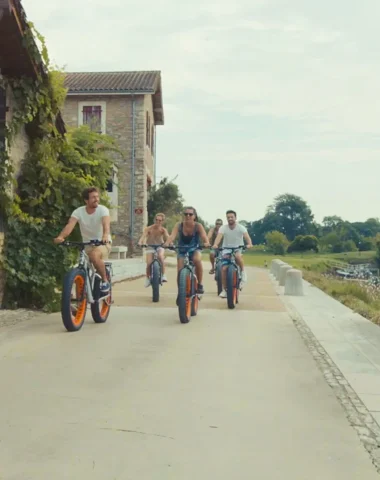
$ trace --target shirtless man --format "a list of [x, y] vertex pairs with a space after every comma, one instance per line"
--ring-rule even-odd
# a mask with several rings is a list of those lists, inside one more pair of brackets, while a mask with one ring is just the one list
[[[165, 215], [162, 213], [158, 213], [155, 217], [155, 223], [152, 225], [145, 228], [143, 233], [138, 243], [139, 246], [148, 244], [156, 245], [160, 245], [164, 243], [169, 237], [167, 230], [163, 227], [163, 223], [165, 219]], [[155, 249], [147, 247], [146, 255], [147, 253], [146, 260], [147, 265], [146, 272], [145, 287], [149, 287], [151, 285], [150, 278], [150, 266], [153, 260]], [[164, 249], [160, 247], [157, 251], [162, 270], [162, 281], [167, 283], [167, 279], [165, 274], [164, 253]]]
[[[214, 227], [212, 227], [208, 233], [208, 237], [210, 245], [214, 245], [215, 240], [218, 234], [219, 230], [223, 225], [223, 221], [221, 219], [217, 219]], [[212, 269], [208, 272], [213, 275], [215, 272], [215, 258], [217, 254], [217, 251], [211, 248], [210, 252], [210, 256], [209, 256]]]

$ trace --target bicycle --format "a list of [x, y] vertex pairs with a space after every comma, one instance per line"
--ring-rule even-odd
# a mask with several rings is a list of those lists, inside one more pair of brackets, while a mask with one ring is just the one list
[[70, 332], [77, 331], [82, 328], [85, 318], [88, 304], [90, 304], [92, 317], [95, 323], [106, 323], [110, 312], [112, 302], [112, 262], [105, 262], [107, 276], [107, 280], [110, 285], [110, 289], [108, 293], [103, 295], [100, 289], [101, 277], [96, 271], [85, 251], [85, 247], [89, 245], [98, 247], [106, 243], [95, 240], [87, 242], [77, 242], [65, 241], [59, 245], [66, 247], [76, 247], [80, 249], [79, 263], [66, 273], [63, 281], [63, 285], [61, 305], [61, 315], [64, 326]]
[[215, 271], [214, 276], [215, 281], [217, 285], [217, 296], [218, 294], [219, 296], [223, 289], [222, 278], [222, 261], [221, 263], [222, 258], [221, 254], [222, 248], [218, 248], [213, 250], [218, 254], [215, 256], [215, 260], [214, 271]]
[[160, 294], [159, 289], [163, 284], [162, 279], [162, 267], [160, 262], [158, 259], [158, 254], [157, 252], [158, 248], [163, 248], [162, 245], [154, 244], [149, 245], [141, 245], [141, 247], [146, 248], [153, 248], [155, 251], [153, 260], [150, 266], [150, 281], [152, 288], [152, 298], [153, 302], [158, 302]]
[[[178, 273], [178, 291], [177, 304], [181, 323], [189, 323], [192, 316], [196, 316], [198, 311], [199, 301], [202, 297], [202, 295], [197, 293], [198, 285], [198, 280], [195, 271], [195, 266], [193, 262], [190, 258], [189, 250], [195, 248], [192, 246], [180, 246], [182, 247], [174, 246], [166, 248], [174, 250], [178, 250], [182, 251], [185, 250], [184, 265]], [[202, 250], [202, 247], [197, 247], [197, 250]]]
[[223, 266], [227, 266], [226, 278], [227, 294], [227, 304], [229, 309], [234, 309], [238, 302], [239, 292], [241, 289], [241, 270], [239, 266], [236, 262], [235, 256], [235, 252], [239, 250], [244, 250], [247, 248], [243, 245], [238, 247], [230, 248], [226, 247], [222, 250], [227, 251], [225, 250], [231, 251], [231, 255], [227, 258], [222, 261]]

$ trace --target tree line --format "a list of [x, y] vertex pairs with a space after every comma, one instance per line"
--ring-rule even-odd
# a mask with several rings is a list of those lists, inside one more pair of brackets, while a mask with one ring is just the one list
[[[380, 222], [378, 218], [370, 218], [363, 222], [349, 222], [336, 215], [324, 217], [321, 223], [316, 222], [311, 209], [307, 202], [297, 195], [286, 193], [277, 196], [271, 205], [267, 207], [265, 214], [261, 219], [253, 221], [240, 221], [246, 226], [256, 248], [270, 250], [276, 254], [311, 251], [337, 253], [355, 251], [371, 251], [376, 249], [377, 244], [380, 240]], [[184, 205], [184, 201], [178, 186], [174, 182], [164, 178], [160, 183], [152, 187], [149, 193], [148, 206], [149, 223], [153, 222], [154, 216], [159, 210], [167, 215], [167, 228], [172, 228], [176, 222], [180, 220]], [[211, 227], [198, 214], [198, 220], [207, 228]]]

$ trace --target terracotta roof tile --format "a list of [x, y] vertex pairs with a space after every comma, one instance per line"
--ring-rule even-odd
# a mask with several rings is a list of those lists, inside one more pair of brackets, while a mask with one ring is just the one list
[[157, 88], [159, 87], [161, 75], [159, 71], [134, 71], [132, 72], [71, 72], [66, 74], [65, 81], [65, 85], [68, 89], [68, 93], [102, 93], [122, 92], [131, 93], [135, 92], [150, 93], [155, 93]]

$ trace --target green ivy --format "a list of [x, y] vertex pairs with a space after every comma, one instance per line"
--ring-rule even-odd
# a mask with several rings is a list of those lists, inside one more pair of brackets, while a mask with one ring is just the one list
[[[116, 154], [120, 152], [113, 138], [93, 132], [86, 126], [71, 130], [64, 136], [57, 131], [56, 119], [65, 102], [64, 73], [51, 69], [44, 38], [30, 24], [23, 43], [38, 66], [42, 67], [37, 79], [23, 78], [1, 78], [1, 86], [12, 90], [17, 107], [13, 113], [12, 121], [6, 128], [6, 142], [11, 149], [16, 136], [24, 125], [30, 141], [30, 149], [23, 160], [20, 173], [16, 182], [14, 169], [8, 153], [3, 151], [0, 163], [0, 204], [7, 221], [6, 237], [1, 265], [6, 270], [6, 282], [4, 305], [9, 308], [41, 308], [47, 311], [54, 311], [59, 308], [60, 290], [63, 275], [74, 261], [77, 253], [53, 244], [53, 239], [59, 233], [74, 209], [83, 204], [80, 192], [87, 186], [94, 185], [104, 192], [108, 181], [111, 176]], [[41, 44], [41, 54], [36, 45], [35, 36]], [[101, 202], [107, 205], [107, 198], [103, 193]], [[76, 227], [72, 237], [78, 238], [79, 233]]]

